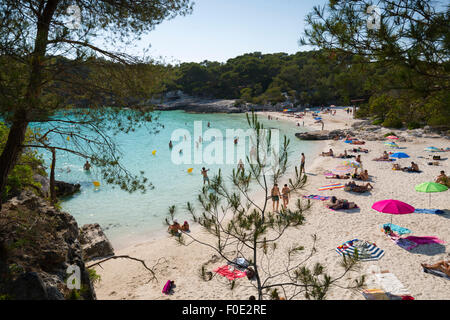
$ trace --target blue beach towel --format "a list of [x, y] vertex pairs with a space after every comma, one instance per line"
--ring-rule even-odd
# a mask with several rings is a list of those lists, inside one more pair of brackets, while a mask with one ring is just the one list
[[415, 212], [416, 213], [434, 214], [443, 214], [446, 213], [442, 210], [436, 209], [416, 209]]
[[409, 234], [413, 232], [412, 231], [406, 228], [401, 227], [393, 224], [392, 225], [389, 223], [387, 223], [382, 226], [383, 230], [385, 226], [389, 226], [393, 232], [395, 232], [399, 235]]

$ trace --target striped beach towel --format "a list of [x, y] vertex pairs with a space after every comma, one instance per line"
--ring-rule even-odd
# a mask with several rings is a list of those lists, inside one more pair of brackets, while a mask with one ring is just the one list
[[303, 196], [303, 198], [308, 199], [317, 200], [326, 201], [324, 200], [328, 200], [331, 198], [328, 196], [312, 195], [308, 195], [310, 196]]
[[357, 239], [355, 239], [346, 242], [340, 246], [336, 248], [336, 252], [342, 255], [347, 255], [351, 257], [355, 257], [355, 253], [358, 252], [358, 259], [361, 261], [373, 261], [378, 260], [383, 256], [385, 252], [374, 244], [366, 241]]
[[334, 183], [336, 184], [331, 184], [323, 186], [318, 189], [320, 191], [331, 190], [335, 189], [344, 188], [345, 186], [345, 185], [338, 183]]

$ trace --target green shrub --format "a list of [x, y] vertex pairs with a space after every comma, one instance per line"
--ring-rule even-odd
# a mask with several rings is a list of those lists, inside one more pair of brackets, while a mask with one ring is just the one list
[[376, 120], [375, 120], [371, 123], [374, 125], [382, 125], [383, 121], [384, 120], [378, 119]]
[[97, 283], [101, 281], [101, 276], [97, 274], [95, 269], [87, 269], [88, 273], [90, 279], [92, 284], [93, 284]]
[[384, 137], [393, 136], [398, 136], [393, 132], [388, 132], [390, 133], [386, 133], [384, 136]]
[[417, 122], [411, 122], [407, 124], [407, 128], [410, 130], [417, 129], [423, 127]]
[[393, 117], [389, 117], [384, 121], [382, 125], [385, 127], [390, 128], [394, 128], [399, 129], [403, 127], [403, 123], [402, 122], [399, 118]]

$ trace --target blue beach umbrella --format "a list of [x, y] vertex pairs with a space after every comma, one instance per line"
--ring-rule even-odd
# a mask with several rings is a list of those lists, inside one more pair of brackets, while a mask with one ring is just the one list
[[410, 156], [408, 154], [400, 152], [401, 153], [396, 153], [390, 156], [393, 158], [403, 159], [404, 158], [410, 158]]

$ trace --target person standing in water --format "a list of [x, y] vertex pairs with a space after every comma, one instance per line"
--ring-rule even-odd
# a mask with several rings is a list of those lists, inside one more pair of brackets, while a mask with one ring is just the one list
[[244, 168], [244, 164], [242, 160], [243, 159], [240, 159], [238, 165], [238, 171], [240, 170], [244, 171], [245, 167]]
[[207, 174], [208, 171], [210, 171], [210, 169], [206, 170], [205, 167], [203, 167], [201, 173], [203, 176], [203, 183], [204, 185], [207, 181], [209, 185], [209, 182], [210, 184], [209, 178]]
[[207, 127], [210, 128], [210, 122], [208, 122]]
[[[271, 196], [273, 203], [273, 210], [274, 212], [278, 212], [279, 205], [280, 191], [278, 187], [278, 184], [274, 184], [274, 186], [271, 191]], [[275, 208], [276, 206], [276, 210]]]
[[89, 171], [91, 167], [91, 165], [87, 159], [86, 162], [84, 165], [84, 169], [85, 171]]
[[169, 142], [169, 148], [172, 149], [173, 148], [173, 144], [171, 140]]

